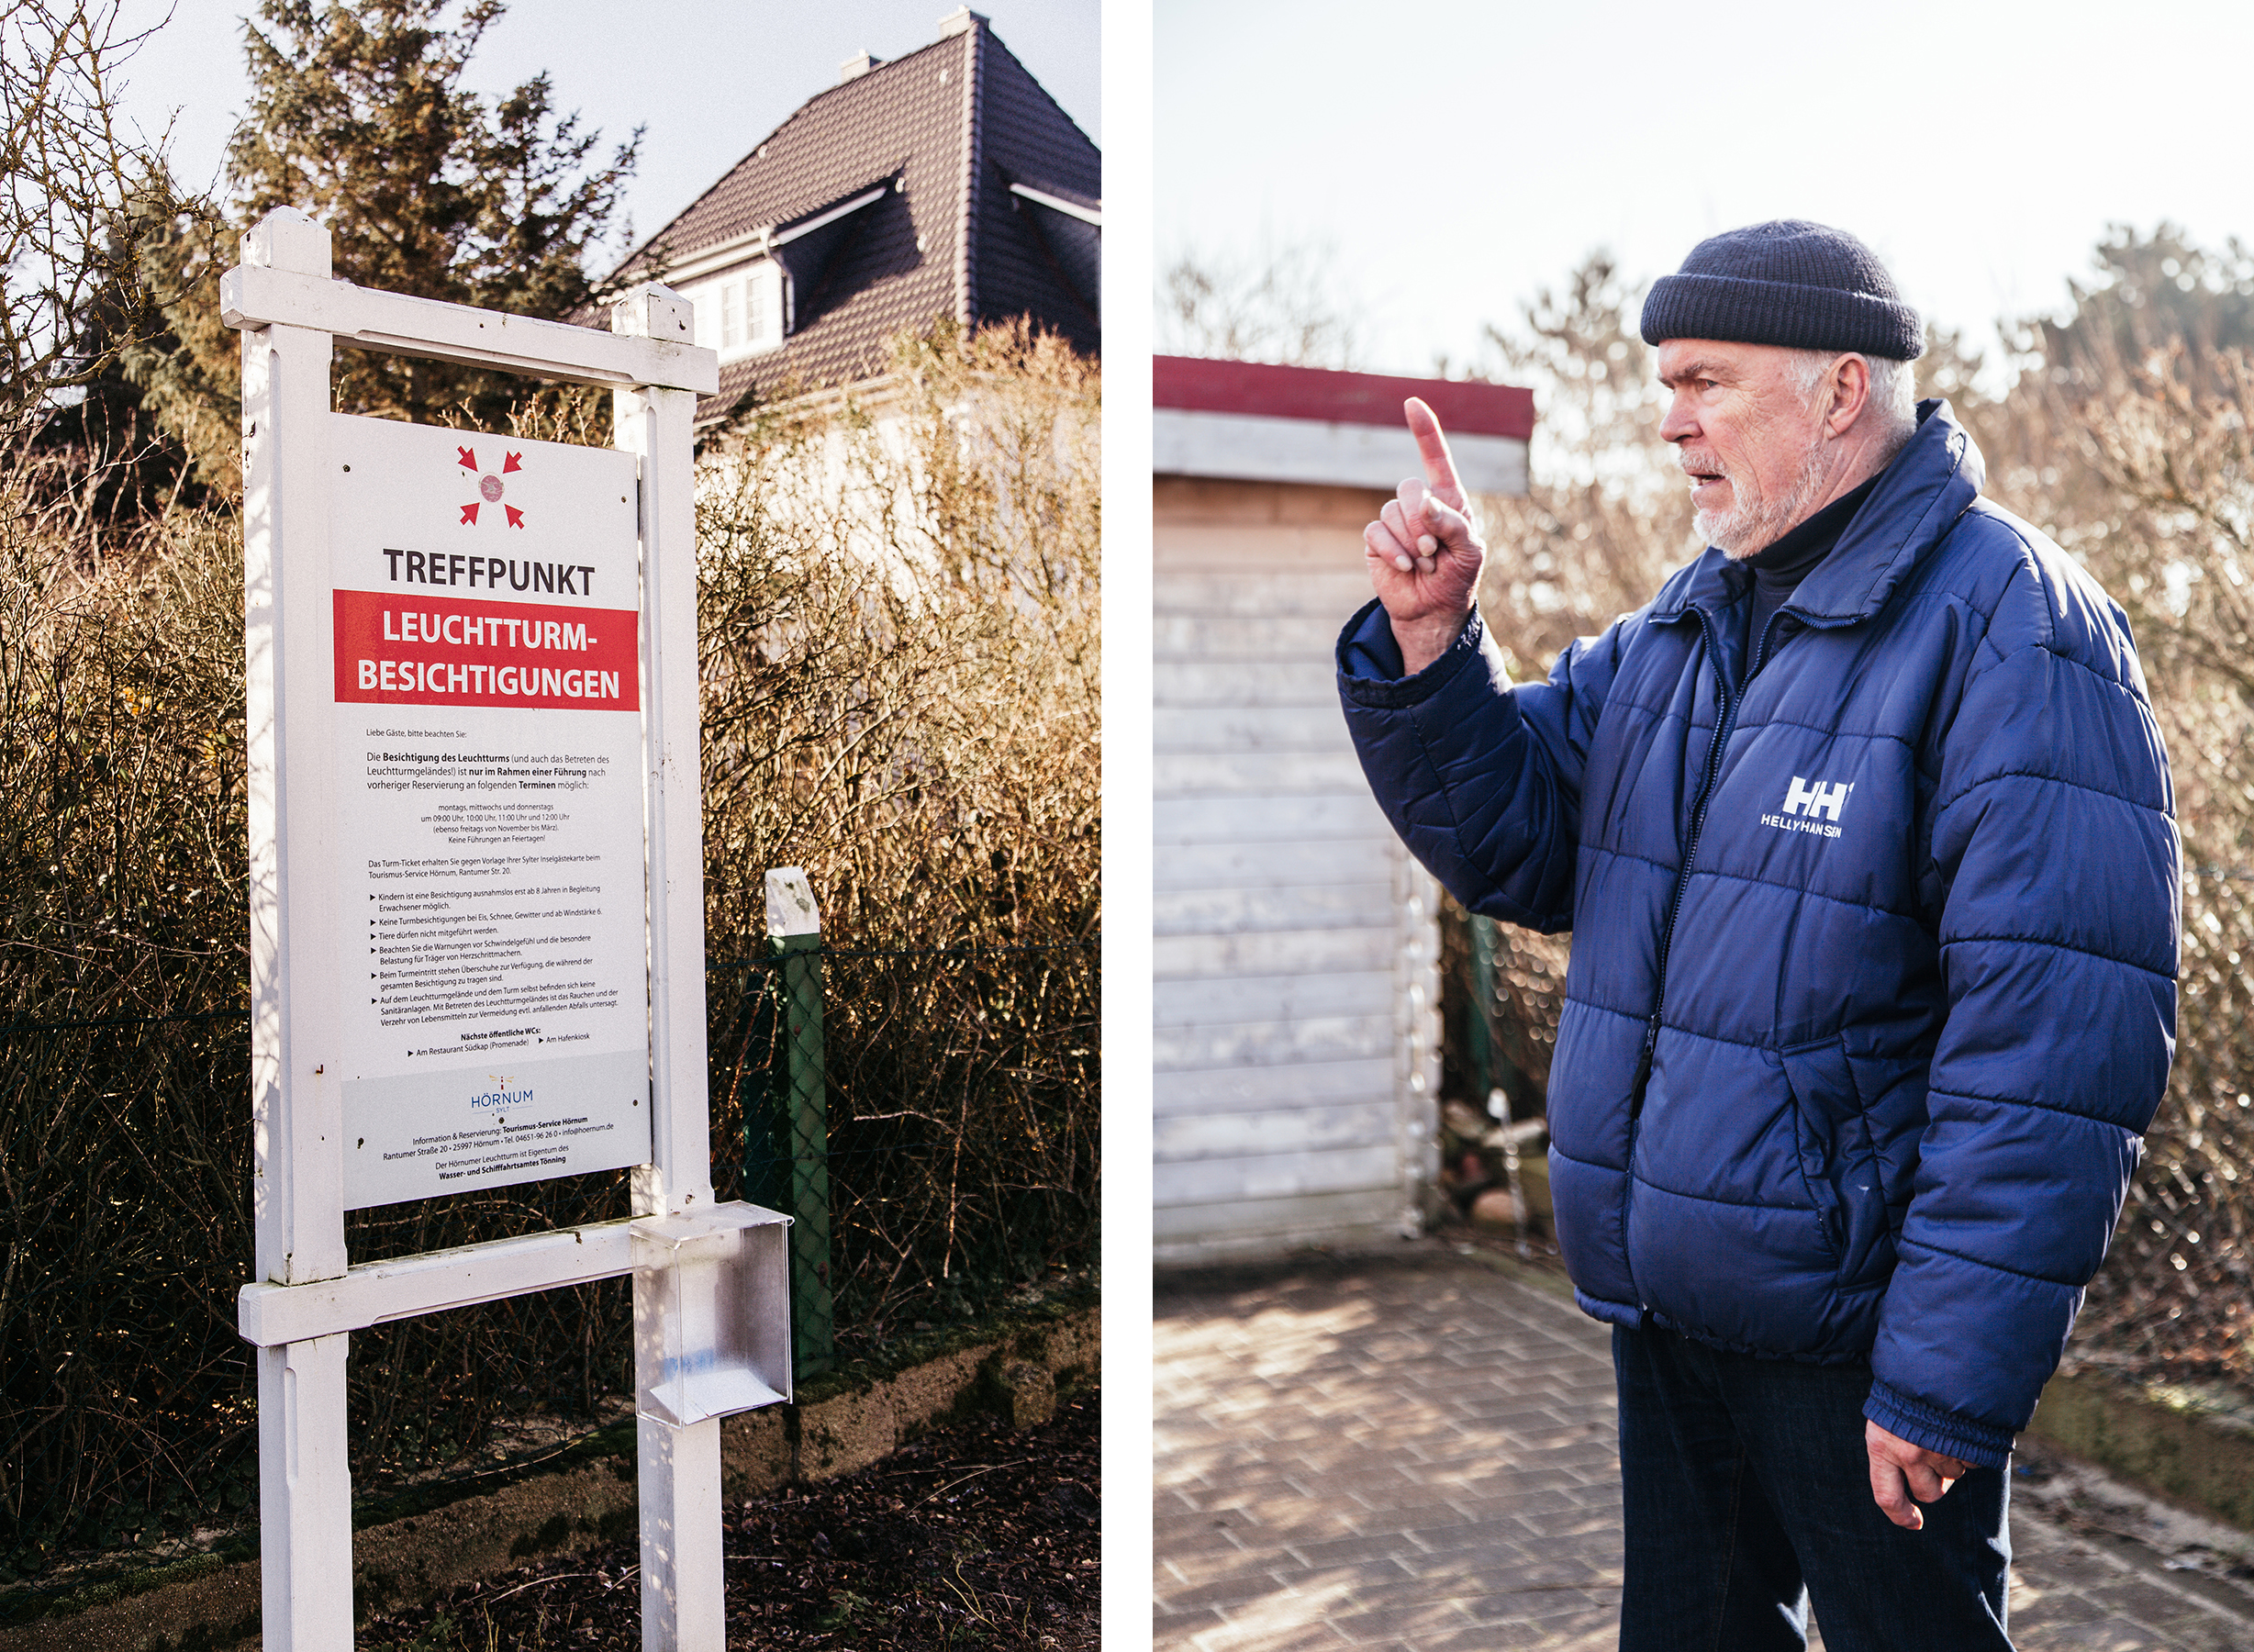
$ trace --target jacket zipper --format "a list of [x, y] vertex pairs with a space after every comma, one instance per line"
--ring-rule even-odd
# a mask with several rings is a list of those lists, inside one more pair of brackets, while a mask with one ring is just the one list
[[1744, 682], [1735, 697], [1730, 693], [1713, 626], [1704, 608], [1693, 608], [1713, 657], [1723, 708], [1698, 794], [1694, 799], [1690, 828], [1682, 864], [1677, 875], [1657, 953], [1655, 1006], [1647, 1022], [1630, 1097], [1630, 1123], [1639, 1118], [1652, 1068], [1664, 1007], [1668, 970], [1673, 936], [1680, 913], [1709, 803], [1717, 784], [1723, 757], [1746, 688], [1762, 664], [1769, 634], [1779, 616], [1772, 614], [1757, 640]]

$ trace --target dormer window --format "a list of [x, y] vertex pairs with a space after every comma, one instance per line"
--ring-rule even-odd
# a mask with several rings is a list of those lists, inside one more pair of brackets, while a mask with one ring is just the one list
[[788, 329], [787, 283], [781, 266], [772, 259], [763, 259], [726, 273], [716, 280], [697, 284], [688, 292], [695, 307], [697, 344], [715, 350], [723, 363], [772, 351], [783, 343]]

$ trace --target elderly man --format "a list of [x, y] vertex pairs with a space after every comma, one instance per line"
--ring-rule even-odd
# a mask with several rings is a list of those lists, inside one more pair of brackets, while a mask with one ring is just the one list
[[1407, 845], [1469, 908], [1542, 930], [1576, 932], [1547, 1101], [1557, 1238], [1583, 1309], [1613, 1327], [1627, 1548], [1622, 1648], [1799, 1648], [1811, 1596], [1831, 1649], [2005, 1647], [2007, 1462], [2105, 1248], [2172, 1055], [2180, 850], [2166, 760], [2124, 615], [2044, 534], [1981, 497], [1982, 461], [1944, 403], [1912, 400], [1922, 328], [1871, 251], [1842, 231], [1790, 220], [1715, 236], [1652, 289], [1642, 316], [1707, 548], [1640, 609], [1566, 650], [1545, 682], [1511, 686], [1473, 604], [1484, 548], [1430, 410], [1408, 404], [1428, 480], [1406, 482], [1365, 535], [1377, 598], [1346, 626], [1338, 653], [1345, 709], [1372, 787]]

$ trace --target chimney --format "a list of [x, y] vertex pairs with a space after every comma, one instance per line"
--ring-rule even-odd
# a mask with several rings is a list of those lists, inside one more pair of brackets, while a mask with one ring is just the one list
[[865, 74], [886, 61], [864, 49], [859, 54], [842, 62], [839, 67], [838, 81], [840, 84]]
[[985, 15], [974, 12], [966, 6], [962, 6], [938, 21], [939, 38], [943, 39], [967, 32], [975, 26], [990, 25], [990, 18]]

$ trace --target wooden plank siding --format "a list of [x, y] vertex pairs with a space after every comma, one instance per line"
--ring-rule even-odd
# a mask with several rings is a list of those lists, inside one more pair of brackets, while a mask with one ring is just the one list
[[1172, 1104], [1166, 1116], [1195, 1116], [1223, 1111], [1278, 1111], [1287, 1107], [1354, 1100], [1389, 1093], [1393, 1077], [1390, 1052], [1378, 1056], [1326, 1062], [1302, 1061], [1287, 1066], [1198, 1069], [1182, 1066], [1170, 1071], [1165, 1087]]
[[1408, 858], [1370, 798], [1346, 736], [1329, 662], [1339, 626], [1368, 596], [1359, 534], [1385, 496], [1355, 489], [1159, 476], [1155, 499], [1155, 1239], [1161, 1262], [1279, 1250], [1302, 1243], [1356, 1244], [1411, 1230], [1435, 1168], [1434, 1096], [1438, 1081], [1436, 889]]

